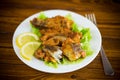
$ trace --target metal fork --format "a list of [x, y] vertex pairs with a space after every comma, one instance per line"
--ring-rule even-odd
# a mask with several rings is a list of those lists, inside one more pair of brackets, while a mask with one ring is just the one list
[[[109, 75], [113, 76], [114, 74], [114, 70], [113, 70], [111, 65], [108, 59], [102, 46], [101, 47], [101, 51], [100, 49], [101, 57], [102, 61], [105, 75]], [[85, 17], [91, 21], [97, 26], [96, 18], [94, 13], [90, 13], [92, 14], [85, 14]]]

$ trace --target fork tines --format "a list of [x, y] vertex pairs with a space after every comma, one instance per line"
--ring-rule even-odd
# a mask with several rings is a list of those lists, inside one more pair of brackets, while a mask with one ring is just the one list
[[91, 21], [96, 25], [97, 24], [96, 21], [95, 14], [93, 13], [89, 13], [91, 14], [85, 14], [85, 17]]

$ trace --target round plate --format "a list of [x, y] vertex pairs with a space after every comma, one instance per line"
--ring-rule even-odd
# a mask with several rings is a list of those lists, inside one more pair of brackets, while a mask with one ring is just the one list
[[26, 32], [30, 32], [31, 30], [30, 24], [30, 20], [31, 20], [39, 15], [41, 13], [37, 13], [29, 17], [22, 22], [17, 28], [14, 33], [13, 38], [13, 47], [16, 54], [19, 58], [22, 61], [27, 65], [30, 67], [40, 71], [51, 73], [65, 73], [73, 71], [80, 69], [84, 67], [94, 60], [98, 53], [99, 53], [101, 46], [101, 35], [97, 27], [90, 21], [84, 17], [79, 14], [69, 11], [63, 10], [46, 10], [48, 11], [43, 11], [47, 17], [52, 17], [58, 15], [64, 16], [68, 14], [71, 14], [73, 18], [73, 19], [77, 24], [86, 28], [90, 28], [91, 33], [92, 37], [91, 42], [90, 40], [90, 45], [94, 52], [92, 55], [86, 57], [84, 60], [77, 64], [62, 65], [58, 65], [58, 68], [53, 68], [45, 65], [43, 61], [39, 60], [34, 57], [31, 61], [28, 61], [24, 59], [20, 56], [20, 50], [16, 45], [16, 37], [21, 33]]

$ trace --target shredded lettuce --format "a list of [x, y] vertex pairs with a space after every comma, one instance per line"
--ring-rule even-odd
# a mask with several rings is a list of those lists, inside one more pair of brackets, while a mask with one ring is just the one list
[[90, 46], [90, 43], [89, 42], [86, 42], [81, 44], [83, 46], [81, 46], [83, 50], [85, 50], [87, 56], [92, 55], [93, 51]]
[[63, 57], [61, 61], [61, 63], [66, 65], [69, 64], [74, 64], [79, 63], [85, 58], [76, 59], [78, 60], [72, 61], [69, 60], [65, 57]]
[[82, 32], [82, 37], [81, 42], [82, 46], [81, 46], [84, 51], [85, 49], [87, 56], [92, 54], [93, 52], [93, 51], [90, 46], [90, 41], [92, 37], [91, 36], [90, 29], [88, 28], [84, 28], [80, 31]]
[[34, 27], [35, 26], [30, 23], [31, 27], [31, 31], [39, 37], [41, 36], [41, 34], [38, 28]]
[[65, 17], [70, 20], [74, 20], [73, 19], [71, 14], [67, 14]]
[[[30, 23], [32, 32], [38, 36], [39, 36], [40, 38], [41, 34], [38, 28], [37, 28], [33, 25]], [[47, 16], [44, 16], [46, 15], [42, 12], [41, 12], [38, 17], [39, 19], [43, 19], [43, 20], [47, 18]]]
[[58, 67], [58, 63], [48, 62], [44, 62], [46, 65], [51, 67], [56, 68]]
[[39, 19], [43, 19], [43, 20], [47, 18], [47, 16], [43, 13], [45, 12], [41, 12], [39, 16], [38, 17]]
[[82, 37], [81, 41], [82, 43], [87, 42], [89, 42], [90, 41], [92, 37], [91, 36], [90, 29], [88, 28], [84, 28], [80, 31], [82, 32]]
[[78, 26], [75, 22], [72, 24], [72, 31], [75, 32], [81, 32], [82, 28], [83, 27]]
[[[72, 31], [77, 32], [81, 32], [82, 28], [83, 27], [79, 26], [74, 22], [72, 25]], [[71, 14], [67, 14], [65, 17], [70, 20], [74, 21]]]

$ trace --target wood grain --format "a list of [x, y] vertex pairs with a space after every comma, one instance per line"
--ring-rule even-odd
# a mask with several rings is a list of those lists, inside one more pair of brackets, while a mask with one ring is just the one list
[[[0, 0], [0, 80], [119, 80], [120, 78], [120, 1], [118, 0], [28, 0], [24, 1], [20, 0]], [[112, 65], [114, 70], [115, 70], [115, 75], [113, 76], [108, 76], [104, 75], [104, 73], [102, 65], [100, 53], [95, 59], [95, 60], [84, 68], [81, 69], [73, 72], [62, 74], [53, 74], [41, 72], [33, 69], [24, 64], [22, 61], [20, 61], [14, 52], [12, 44], [12, 40], [13, 34], [18, 25], [26, 18], [38, 12], [46, 10], [50, 10], [48, 9], [61, 9], [73, 11], [78, 13], [84, 16], [87, 13], [95, 13], [97, 19], [98, 27], [99, 28], [103, 38], [103, 46], [105, 50], [106, 54]]]

